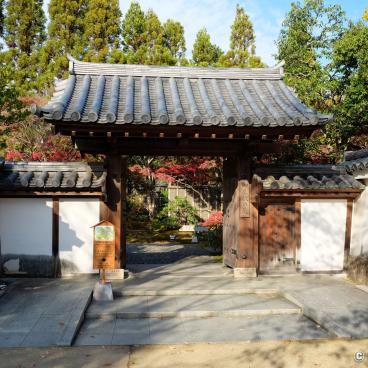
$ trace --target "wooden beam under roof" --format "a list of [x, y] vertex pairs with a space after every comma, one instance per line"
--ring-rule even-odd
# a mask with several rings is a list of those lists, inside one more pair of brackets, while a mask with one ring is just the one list
[[130, 137], [127, 139], [121, 139], [115, 143], [112, 143], [107, 139], [84, 137], [75, 140], [77, 146], [80, 152], [94, 154], [116, 152], [121, 155], [147, 155], [158, 156], [162, 155], [193, 156], [231, 156], [246, 153], [280, 153], [282, 147], [279, 143], [259, 142], [240, 140], [224, 140], [196, 138], [168, 139], [161, 139], [159, 145], [157, 138], [148, 137], [144, 139], [144, 144], [140, 144], [142, 138], [136, 138]]
[[[302, 126], [296, 127], [248, 127], [248, 126], [233, 128], [235, 127], [226, 127], [216, 126], [206, 127], [194, 125], [192, 126], [174, 125], [160, 125], [160, 131], [168, 138], [181, 138], [185, 136], [193, 137], [196, 132], [201, 137], [206, 137], [211, 138], [214, 133], [217, 139], [246, 139], [251, 141], [261, 139], [262, 135], [267, 135], [267, 139], [277, 141], [281, 135], [286, 140], [293, 140], [296, 136], [303, 137], [310, 137], [314, 130], [314, 126], [306, 127]], [[60, 133], [63, 135], [75, 137], [83, 137], [89, 134], [90, 131], [93, 131], [96, 137], [105, 137], [108, 129], [112, 136], [121, 137], [139, 137], [143, 138], [143, 133], [158, 137], [157, 130], [157, 126], [145, 125], [131, 125], [127, 124], [123, 125], [113, 124], [95, 124], [95, 125], [79, 123], [75, 124], [65, 123], [56, 125], [56, 133]], [[233, 133], [233, 138], [228, 137]]]

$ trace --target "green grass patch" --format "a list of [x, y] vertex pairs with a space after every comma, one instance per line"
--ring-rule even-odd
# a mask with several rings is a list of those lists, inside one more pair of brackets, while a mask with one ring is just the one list
[[222, 255], [217, 255], [211, 256], [211, 258], [214, 262], [223, 263], [223, 255], [221, 254]]

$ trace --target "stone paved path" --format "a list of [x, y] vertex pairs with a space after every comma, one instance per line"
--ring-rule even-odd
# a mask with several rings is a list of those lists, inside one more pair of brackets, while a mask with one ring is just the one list
[[132, 264], [167, 264], [177, 262], [183, 260], [188, 260], [193, 257], [203, 256], [204, 261], [207, 256], [215, 255], [219, 253], [212, 249], [201, 246], [197, 244], [183, 244], [172, 243], [168, 244], [127, 244], [127, 263]]
[[88, 303], [95, 280], [91, 278], [75, 278], [70, 280], [51, 279], [19, 279], [12, 283], [0, 300], [0, 347], [43, 346], [51, 346], [55, 345], [70, 346], [81, 321], [84, 317], [84, 311]]

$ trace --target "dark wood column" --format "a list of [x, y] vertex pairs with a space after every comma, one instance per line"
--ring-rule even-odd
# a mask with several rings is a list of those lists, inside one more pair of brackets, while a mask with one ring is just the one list
[[224, 263], [230, 267], [235, 267], [236, 263], [237, 242], [237, 238], [239, 223], [237, 214], [238, 212], [237, 201], [235, 197], [236, 196], [237, 178], [236, 161], [232, 158], [228, 158], [224, 160], [223, 167], [223, 211], [224, 215], [223, 222], [223, 249]]
[[61, 268], [59, 254], [59, 198], [57, 197], [53, 197], [52, 220], [52, 253], [54, 265], [54, 271], [53, 273], [54, 277], [60, 277], [61, 275]]
[[123, 156], [112, 154], [107, 155], [105, 164], [107, 172], [106, 185], [106, 194], [107, 196], [105, 202], [101, 203], [100, 212], [101, 220], [107, 220], [114, 224], [116, 233], [115, 246], [115, 252], [116, 256], [115, 261], [115, 265], [116, 269], [124, 269], [126, 265], [126, 187], [127, 165], [127, 158]]
[[224, 161], [224, 231], [223, 235], [224, 263], [229, 266], [234, 268], [235, 274], [250, 276], [255, 276], [258, 264], [258, 202], [253, 200], [252, 189], [252, 179], [251, 158], [246, 157], [241, 157], [229, 158]]

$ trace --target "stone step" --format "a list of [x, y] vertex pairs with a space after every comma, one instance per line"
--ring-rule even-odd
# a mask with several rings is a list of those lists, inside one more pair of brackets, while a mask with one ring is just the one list
[[114, 297], [116, 298], [134, 296], [174, 296], [197, 295], [239, 295], [248, 294], [271, 295], [279, 295], [279, 289], [273, 289], [261, 288], [257, 289], [253, 288], [227, 289], [181, 289], [173, 288], [175, 289], [153, 290], [148, 290], [133, 288], [129, 289], [123, 288], [120, 290], [114, 290]]
[[234, 317], [257, 316], [289, 314], [301, 314], [301, 308], [279, 295], [269, 294], [256, 294], [233, 295], [187, 295], [165, 296], [127, 296], [115, 299], [113, 302], [93, 302], [90, 306], [86, 314], [86, 319], [121, 319], [154, 318], [174, 318], [178, 317], [193, 318], [218, 317]]
[[229, 268], [212, 262], [204, 264], [203, 263], [185, 262], [186, 263], [163, 264], [128, 264], [127, 268], [130, 278], [141, 278], [149, 276], [160, 277], [166, 276], [175, 277], [184, 277], [209, 278], [228, 277], [230, 281], [233, 277], [233, 270]]
[[324, 339], [330, 337], [329, 333], [302, 315], [280, 315], [237, 317], [189, 318], [172, 318], [160, 319], [156, 318], [134, 319], [122, 319], [106, 320], [96, 319], [86, 320], [74, 345], [122, 345], [145, 344], [165, 344], [213, 342], [252, 341], [267, 340]]
[[157, 312], [119, 312], [115, 314], [107, 313], [87, 313], [86, 318], [89, 319], [130, 319], [153, 318], [199, 318], [222, 317], [241, 317], [258, 316], [275, 315], [298, 314], [302, 313], [300, 308], [291, 308], [287, 309], [283, 308], [283, 309], [254, 310], [250, 309], [246, 310], [234, 310], [212, 311], [179, 311], [171, 312], [167, 311]]

